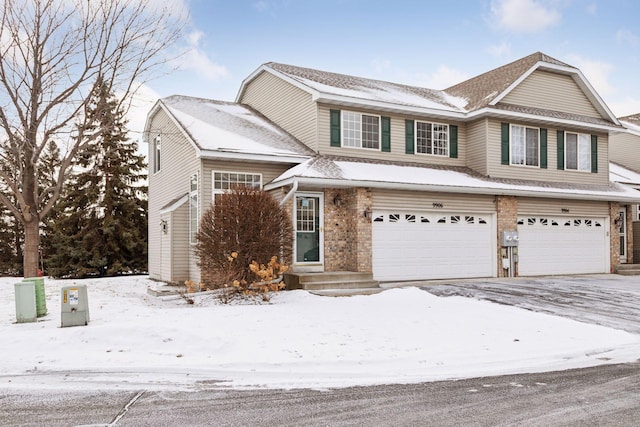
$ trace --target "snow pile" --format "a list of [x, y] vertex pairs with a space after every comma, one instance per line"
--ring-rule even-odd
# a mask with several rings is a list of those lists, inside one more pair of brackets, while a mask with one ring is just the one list
[[[45, 280], [48, 314], [36, 323], [15, 324], [14, 278], [0, 278], [0, 345], [3, 355], [0, 371], [0, 387], [142, 387], [176, 387], [197, 388], [210, 383], [232, 387], [317, 388], [394, 383], [407, 383], [467, 377], [561, 369], [635, 360], [640, 354], [640, 338], [629, 333], [505, 306], [458, 297], [440, 298], [416, 288], [392, 289], [375, 295], [344, 298], [319, 297], [303, 291], [280, 292], [268, 305], [220, 305], [212, 295], [197, 296], [193, 306], [180, 299], [165, 300], [148, 295], [146, 289], [154, 283], [143, 277], [71, 281]], [[60, 328], [60, 288], [75, 284], [87, 284], [91, 320], [88, 326]]]

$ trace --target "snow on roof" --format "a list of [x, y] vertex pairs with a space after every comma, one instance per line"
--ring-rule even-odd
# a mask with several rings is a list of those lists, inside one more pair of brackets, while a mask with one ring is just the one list
[[622, 125], [629, 130], [640, 134], [640, 122], [638, 121], [629, 121], [631, 120], [621, 118], [619, 120]]
[[202, 150], [221, 151], [242, 154], [250, 154], [296, 156], [310, 156], [313, 152], [288, 133], [251, 108], [240, 104], [183, 96], [174, 95], [160, 100], [167, 109]]
[[272, 182], [272, 187], [288, 179], [331, 180], [342, 180], [351, 185], [366, 185], [372, 187], [390, 187], [400, 189], [410, 187], [422, 187], [444, 191], [464, 192], [486, 194], [527, 194], [548, 197], [559, 197], [606, 200], [620, 200], [640, 202], [640, 193], [630, 187], [616, 183], [600, 186], [541, 182], [506, 179], [487, 178], [476, 174], [468, 168], [454, 167], [434, 167], [418, 165], [403, 165], [318, 156], [288, 170]]
[[341, 96], [368, 101], [378, 101], [393, 104], [458, 112], [465, 112], [464, 107], [468, 101], [462, 97], [453, 96], [443, 91], [405, 85], [389, 82], [335, 73], [271, 62], [264, 66], [284, 74], [301, 84], [325, 95]]
[[610, 180], [614, 182], [618, 182], [627, 184], [631, 184], [640, 185], [640, 173], [634, 171], [615, 163], [610, 163], [609, 168], [610, 176]]

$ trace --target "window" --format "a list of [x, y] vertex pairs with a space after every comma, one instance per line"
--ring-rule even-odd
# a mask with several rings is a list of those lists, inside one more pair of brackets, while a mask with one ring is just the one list
[[416, 121], [416, 152], [418, 153], [445, 156], [449, 156], [449, 132], [448, 125], [444, 124], [429, 123]]
[[261, 174], [228, 172], [213, 172], [213, 200], [215, 203], [215, 197], [220, 194], [224, 193], [224, 192], [237, 186], [245, 186], [251, 188], [258, 189], [262, 189], [261, 178]]
[[190, 180], [189, 201], [189, 209], [190, 227], [189, 231], [190, 235], [190, 243], [196, 243], [196, 236], [198, 228], [198, 222], [199, 218], [198, 213], [198, 174], [196, 173], [191, 176]]
[[153, 168], [153, 172], [156, 173], [160, 171], [161, 149], [161, 139], [160, 135], [157, 135], [153, 140], [152, 146]]
[[510, 140], [511, 160], [511, 165], [539, 166], [539, 129], [525, 127], [523, 126], [511, 125], [511, 136]]
[[365, 148], [380, 150], [380, 117], [352, 112], [342, 111], [342, 146], [346, 147]]
[[565, 154], [565, 168], [568, 170], [574, 170], [590, 172], [591, 170], [591, 140], [590, 135], [571, 133], [566, 133]]

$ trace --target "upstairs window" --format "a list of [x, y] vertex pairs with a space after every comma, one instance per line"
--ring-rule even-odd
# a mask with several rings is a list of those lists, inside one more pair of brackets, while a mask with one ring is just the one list
[[540, 150], [539, 141], [539, 129], [515, 125], [511, 125], [510, 146], [511, 157], [509, 162], [513, 165], [521, 165], [526, 166], [539, 167]]
[[572, 133], [567, 132], [565, 135], [565, 168], [568, 170], [573, 170], [591, 172], [591, 135]]
[[364, 148], [380, 150], [380, 117], [347, 111], [342, 111], [342, 147]]
[[152, 146], [153, 169], [154, 174], [160, 171], [161, 151], [161, 138], [159, 134], [153, 139]]
[[429, 123], [416, 121], [416, 142], [416, 153], [443, 156], [449, 156], [449, 126], [445, 124]]

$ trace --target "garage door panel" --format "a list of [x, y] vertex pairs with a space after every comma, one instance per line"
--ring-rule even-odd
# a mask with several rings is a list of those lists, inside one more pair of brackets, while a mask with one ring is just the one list
[[491, 216], [487, 215], [436, 213], [405, 213], [376, 212], [374, 216], [373, 229], [373, 264], [374, 276], [379, 280], [406, 280], [447, 278], [486, 277], [493, 275], [492, 234]]
[[608, 267], [609, 246], [606, 235], [605, 224], [605, 218], [590, 218], [540, 217], [528, 216], [519, 218], [518, 227], [520, 236], [519, 255], [519, 272], [520, 276], [533, 275], [572, 274], [607, 273]]

